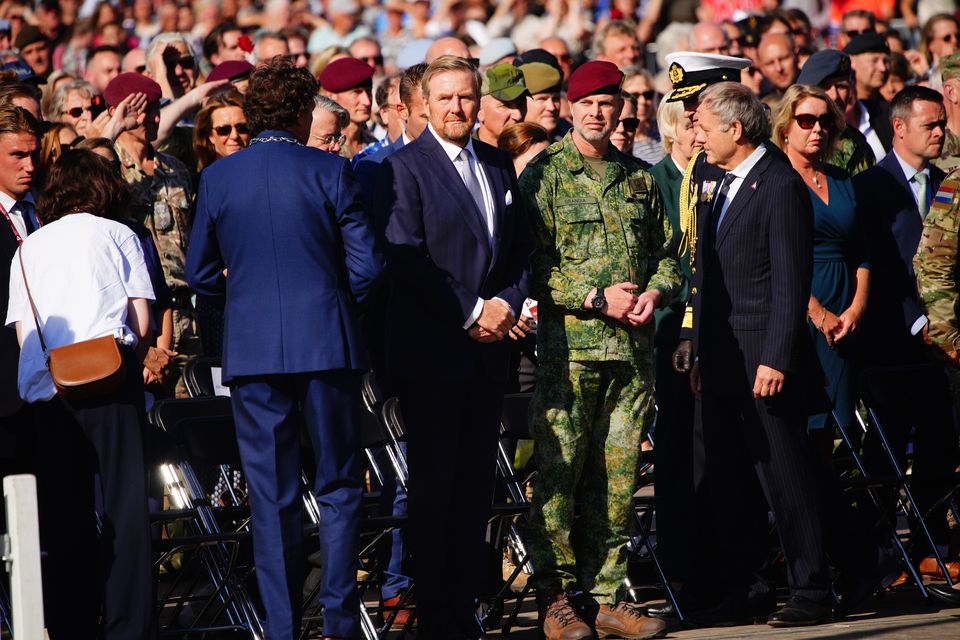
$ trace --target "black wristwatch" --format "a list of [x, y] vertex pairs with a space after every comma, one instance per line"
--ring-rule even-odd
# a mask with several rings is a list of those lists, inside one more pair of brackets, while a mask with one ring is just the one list
[[592, 308], [596, 311], [602, 311], [607, 303], [604, 293], [604, 288], [597, 286], [595, 295], [592, 298], [590, 302]]

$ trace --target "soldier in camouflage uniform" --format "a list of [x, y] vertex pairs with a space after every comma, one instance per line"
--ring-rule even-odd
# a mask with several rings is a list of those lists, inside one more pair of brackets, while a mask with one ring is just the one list
[[960, 122], [960, 52], [941, 58], [939, 63], [942, 78], [944, 103], [947, 115], [947, 126], [945, 130], [944, 146], [940, 157], [931, 163], [948, 173], [960, 166]]
[[[165, 340], [170, 339], [169, 348], [178, 353], [175, 371], [164, 383], [167, 393], [179, 397], [187, 397], [186, 388], [179, 374], [183, 364], [189, 357], [201, 354], [201, 345], [191, 291], [186, 283], [184, 268], [189, 237], [193, 191], [191, 175], [185, 166], [174, 157], [155, 151], [152, 144], [159, 121], [159, 96], [146, 107], [147, 115], [144, 124], [119, 136], [116, 145], [123, 177], [131, 189], [131, 216], [150, 230], [155, 241], [166, 280], [173, 298], [172, 315], [172, 337], [162, 328], [158, 333], [158, 347], [167, 347]], [[113, 100], [122, 98], [141, 81], [131, 77], [136, 74], [121, 74], [108, 85], [104, 95], [110, 105], [115, 104]]]
[[[846, 53], [832, 49], [826, 49], [813, 54], [804, 65], [796, 83], [808, 85], [819, 86], [835, 101], [843, 113], [856, 99], [853, 89], [855, 85], [853, 81], [850, 58]], [[848, 124], [838, 137], [836, 149], [827, 160], [827, 164], [843, 169], [852, 177], [872, 167], [876, 162], [874, 153], [863, 134], [855, 127]]]
[[564, 591], [576, 585], [596, 595], [600, 602], [594, 625], [602, 637], [647, 638], [666, 632], [662, 622], [647, 617], [617, 597], [625, 579], [629, 517], [639, 469], [640, 443], [653, 418], [653, 310], [670, 302], [680, 288], [679, 267], [665, 249], [669, 225], [656, 183], [636, 159], [622, 154], [608, 143], [622, 104], [618, 89], [623, 76], [612, 63], [595, 61], [582, 65], [570, 78], [568, 93], [574, 116], [574, 130], [534, 159], [523, 174], [520, 184], [535, 240], [531, 293], [539, 302], [538, 351], [540, 362], [531, 416], [539, 473], [532, 512], [530, 545], [546, 638], [592, 638], [591, 630], [572, 607]]

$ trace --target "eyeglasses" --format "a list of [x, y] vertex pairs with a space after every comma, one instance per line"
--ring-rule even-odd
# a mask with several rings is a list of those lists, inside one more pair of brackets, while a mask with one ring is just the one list
[[647, 101], [651, 101], [655, 99], [657, 94], [655, 90], [646, 90], [648, 91], [630, 93], [632, 96], [638, 100], [642, 98]]
[[834, 122], [832, 118], [829, 114], [824, 114], [819, 116], [815, 116], [811, 114], [795, 114], [794, 119], [800, 128], [804, 130], [811, 130], [818, 121], [822, 130], [830, 130], [833, 128]]
[[91, 107], [75, 107], [65, 111], [66, 114], [73, 118], [80, 118], [84, 112], [92, 112]]
[[343, 145], [346, 139], [346, 136], [342, 134], [337, 135], [329, 134], [331, 135], [319, 136], [312, 136], [322, 144], [330, 146], [336, 144]]
[[638, 128], [639, 122], [638, 118], [634, 117], [627, 117], [619, 120], [619, 124], [623, 126], [625, 130], [635, 130]]
[[246, 123], [238, 123], [236, 124], [225, 124], [213, 128], [214, 132], [219, 136], [226, 137], [230, 135], [231, 131], [235, 129], [238, 135], [246, 135], [250, 132]]
[[860, 35], [871, 33], [875, 33], [877, 31], [873, 28], [869, 28], [861, 30], [847, 30], [844, 32], [848, 38], [854, 38]]
[[365, 62], [369, 65], [373, 67], [382, 66], [384, 62], [384, 59], [382, 55], [378, 55], [374, 56], [369, 56], [358, 58]]

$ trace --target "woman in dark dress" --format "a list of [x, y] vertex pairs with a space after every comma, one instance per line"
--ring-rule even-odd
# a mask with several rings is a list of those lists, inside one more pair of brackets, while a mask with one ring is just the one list
[[[850, 178], [843, 170], [825, 164], [824, 158], [829, 155], [838, 136], [845, 126], [843, 114], [821, 88], [794, 84], [784, 95], [774, 121], [773, 138], [807, 185], [812, 199], [814, 215], [814, 269], [808, 312], [809, 324], [819, 360], [827, 379], [827, 390], [836, 419], [845, 430], [853, 425], [856, 405], [855, 380], [849, 345], [851, 335], [857, 331], [866, 307], [870, 281], [870, 267], [866, 259], [862, 231], [856, 215], [855, 198]], [[822, 452], [828, 454], [833, 441], [833, 421], [828, 413], [809, 416], [808, 430]]]

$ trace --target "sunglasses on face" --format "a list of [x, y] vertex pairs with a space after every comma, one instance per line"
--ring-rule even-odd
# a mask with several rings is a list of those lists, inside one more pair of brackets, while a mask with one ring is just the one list
[[627, 117], [619, 120], [620, 125], [622, 125], [625, 130], [636, 130], [639, 124], [638, 118], [634, 117]]
[[632, 93], [631, 95], [637, 99], [642, 99], [650, 101], [654, 100], [656, 96], [656, 90], [648, 90], [647, 91]]
[[75, 107], [70, 109], [66, 110], [66, 114], [73, 118], [80, 118], [84, 112], [91, 112], [91, 107]]
[[374, 56], [370, 56], [359, 58], [370, 65], [375, 67], [383, 65], [384, 59], [382, 55], [378, 55]]
[[949, 43], [957, 41], [958, 35], [957, 33], [948, 33], [941, 37], [940, 39], [945, 42]]
[[876, 29], [871, 28], [860, 30], [847, 30], [844, 32], [848, 38], [854, 38], [860, 35], [871, 33], [876, 33]]
[[245, 135], [250, 132], [246, 123], [237, 123], [236, 125], [230, 124], [226, 124], [215, 127], [213, 129], [218, 136], [225, 137], [230, 135], [231, 131], [235, 129], [238, 135]]
[[833, 124], [833, 118], [828, 114], [824, 114], [820, 116], [815, 116], [811, 114], [795, 114], [794, 119], [800, 128], [804, 130], [811, 130], [817, 122], [819, 122], [821, 129], [826, 131], [831, 129]]

